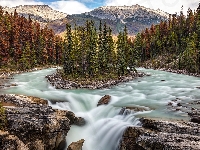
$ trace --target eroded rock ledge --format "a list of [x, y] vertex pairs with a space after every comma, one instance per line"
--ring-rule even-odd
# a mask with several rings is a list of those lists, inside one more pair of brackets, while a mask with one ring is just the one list
[[63, 79], [61, 75], [57, 72], [51, 75], [47, 75], [46, 77], [48, 82], [53, 86], [58, 89], [77, 89], [81, 88], [94, 89], [98, 89], [109, 88], [118, 84], [121, 83], [130, 81], [138, 77], [142, 77], [145, 76], [145, 73], [140, 72], [138, 73], [134, 72], [129, 74], [131, 75], [127, 76], [122, 76], [120, 77], [116, 80], [112, 80], [112, 79], [105, 81], [95, 81], [91, 82], [93, 83], [84, 81], [82, 82], [76, 82], [68, 80]]
[[4, 131], [0, 131], [0, 149], [5, 150], [9, 149], [10, 150], [28, 150], [32, 149], [43, 150], [49, 149], [50, 150], [56, 150], [63, 149], [64, 143], [71, 124], [82, 124], [83, 119], [75, 116], [72, 112], [57, 110], [52, 109], [48, 104], [46, 100], [43, 100], [39, 98], [25, 96], [15, 95], [0, 95], [0, 101], [5, 108], [5, 112], [7, 120], [7, 124]]
[[143, 123], [142, 127], [128, 127], [125, 131], [119, 147], [120, 150], [130, 150], [134, 149], [141, 150], [194, 150], [199, 150], [200, 148], [200, 125], [196, 123], [188, 122], [178, 122], [160, 121], [143, 118], [139, 120]]

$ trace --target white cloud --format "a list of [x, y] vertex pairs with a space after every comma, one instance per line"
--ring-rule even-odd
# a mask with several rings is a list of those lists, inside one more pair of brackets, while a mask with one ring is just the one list
[[45, 3], [37, 1], [31, 0], [0, 0], [0, 5], [6, 7], [4, 6], [13, 7], [21, 5], [41, 5]]
[[158, 8], [166, 12], [171, 13], [180, 12], [182, 4], [184, 8], [184, 11], [185, 15], [189, 7], [193, 10], [197, 8], [198, 6], [199, 0], [106, 0], [105, 3], [105, 5], [109, 6], [113, 6], [132, 5], [139, 4], [139, 5], [154, 9], [158, 9]]
[[90, 11], [91, 10], [82, 3], [77, 1], [70, 0], [68, 1], [61, 0], [63, 1], [56, 1], [51, 3], [50, 5], [52, 8], [62, 12], [64, 12], [68, 14], [78, 14]]

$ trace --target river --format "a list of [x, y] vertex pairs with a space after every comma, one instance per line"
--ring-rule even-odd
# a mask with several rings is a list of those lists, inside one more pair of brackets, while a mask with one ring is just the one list
[[[189, 119], [186, 113], [169, 109], [168, 104], [170, 101], [174, 106], [180, 101], [185, 103], [200, 99], [200, 93], [198, 88], [200, 85], [200, 78], [184, 75], [142, 68], [138, 68], [138, 70], [152, 75], [136, 79], [127, 83], [123, 83], [109, 89], [93, 90], [86, 89], [68, 90], [56, 89], [46, 82], [45, 76], [51, 74], [57, 70], [54, 68], [32, 72], [19, 74], [14, 76], [14, 79], [9, 82], [15, 83], [19, 86], [6, 88], [0, 91], [1, 93], [14, 94], [19, 94], [38, 97], [49, 100], [49, 105], [56, 109], [67, 110], [73, 111], [78, 116], [85, 118], [87, 124], [81, 127], [73, 125], [70, 130], [67, 136], [67, 143], [69, 144], [74, 141], [77, 141], [81, 139], [86, 139], [82, 150], [115, 150], [117, 147], [124, 130], [129, 126], [141, 126], [139, 118], [144, 117], [166, 120], [187, 120]], [[108, 105], [104, 105], [97, 107], [97, 103], [103, 95], [111, 95], [111, 101]], [[118, 115], [122, 107], [137, 107], [144, 111], [125, 111], [123, 115]]]

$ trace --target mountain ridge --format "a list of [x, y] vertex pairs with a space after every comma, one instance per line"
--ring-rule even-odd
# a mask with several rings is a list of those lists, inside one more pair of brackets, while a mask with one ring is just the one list
[[133, 5], [131, 6], [103, 6], [95, 9], [89, 12], [84, 13], [80, 14], [68, 15], [67, 18], [72, 25], [72, 27], [75, 23], [77, 26], [83, 26], [86, 20], [92, 20], [96, 23], [95, 24], [97, 28], [100, 21], [101, 20], [103, 21], [101, 22], [106, 22], [111, 28], [112, 29], [114, 34], [118, 34], [121, 30], [122, 31], [125, 26], [127, 27], [129, 35], [135, 35], [139, 32], [140, 32], [146, 28], [149, 28], [152, 24], [156, 24], [160, 23], [161, 20], [167, 20], [169, 15], [169, 14], [165, 12], [158, 9], [156, 10], [144, 7], [144, 6], [137, 5]]
[[12, 7], [3, 7], [3, 10], [9, 12], [7, 13], [12, 13], [16, 10], [18, 14], [23, 15], [25, 17], [27, 17], [27, 15], [30, 15], [32, 19], [33, 19], [40, 22], [47, 22], [59, 19], [62, 19], [66, 17], [67, 15], [68, 14], [55, 10], [49, 6], [47, 5], [18, 5], [20, 6]]
[[98, 26], [101, 19], [103, 23], [106, 22], [108, 26], [112, 29], [114, 34], [118, 34], [127, 25], [129, 35], [135, 35], [145, 29], [149, 27], [153, 24], [158, 24], [161, 20], [165, 20], [168, 18], [169, 14], [165, 12], [158, 9], [156, 10], [144, 7], [137, 4], [130, 6], [104, 6], [96, 8], [92, 11], [79, 14], [68, 15], [68, 14], [54, 10], [50, 6], [46, 5], [26, 5], [22, 6], [22, 5], [10, 8], [8, 7], [4, 7], [3, 10], [9, 12], [7, 13], [12, 13], [16, 10], [19, 14], [27, 18], [28, 18], [30, 15], [31, 19], [38, 21], [41, 25], [43, 27], [46, 25], [55, 31], [55, 33], [59, 34], [65, 31], [66, 23], [70, 23], [73, 28], [75, 25], [79, 26], [83, 26], [87, 20], [93, 20], [95, 23], [95, 25], [98, 29]]
[[138, 10], [142, 10], [145, 11], [145, 10], [151, 13], [156, 15], [160, 15], [161, 19], [163, 17], [168, 17], [169, 15], [169, 14], [159, 9], [156, 10], [144, 7], [145, 6], [141, 6], [137, 4], [136, 5], [128, 6], [105, 6], [99, 7], [89, 12], [89, 13], [91, 16], [95, 16], [97, 17], [100, 15], [96, 15], [95, 12], [99, 11], [103, 11], [105, 12], [104, 14], [105, 16], [99, 16], [103, 18], [100, 19], [106, 19], [106, 15], [107, 17], [106, 13], [109, 13], [114, 17], [108, 18], [114, 20], [116, 19], [116, 15], [125, 15], [126, 18], [127, 16], [127, 18], [132, 16], [133, 14], [137, 14], [138, 16]]

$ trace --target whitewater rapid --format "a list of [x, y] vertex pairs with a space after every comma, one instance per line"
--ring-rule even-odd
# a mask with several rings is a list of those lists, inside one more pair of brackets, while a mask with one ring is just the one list
[[[171, 111], [167, 106], [169, 102], [173, 102], [173, 100], [178, 99], [185, 103], [200, 99], [200, 93], [198, 88], [200, 85], [200, 78], [190, 76], [171, 73], [167, 72], [148, 69], [138, 68], [138, 70], [152, 75], [136, 79], [127, 83], [123, 83], [109, 89], [93, 90], [84, 89], [72, 90], [68, 90], [56, 89], [46, 82], [45, 76], [53, 73], [57, 70], [53, 68], [33, 72], [20, 74], [21, 75], [15, 75], [13, 80], [9, 82], [15, 83], [19, 86], [7, 88], [0, 91], [2, 93], [19, 94], [38, 97], [49, 100], [49, 105], [56, 109], [67, 110], [73, 111], [76, 115], [82, 117], [86, 120], [86, 125], [80, 127], [73, 125], [70, 130], [67, 136], [67, 143], [70, 144], [70, 143], [81, 139], [85, 139], [83, 150], [116, 150], [124, 130], [129, 126], [141, 126], [139, 118], [144, 117], [167, 120], [189, 120], [186, 113], [179, 111]], [[97, 107], [97, 103], [103, 95], [111, 95], [111, 101], [108, 105], [104, 105]], [[123, 107], [138, 107], [146, 111], [133, 112], [135, 111], [125, 111], [123, 115], [118, 114]], [[172, 104], [176, 106], [176, 103]]]

